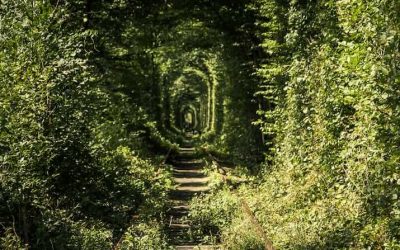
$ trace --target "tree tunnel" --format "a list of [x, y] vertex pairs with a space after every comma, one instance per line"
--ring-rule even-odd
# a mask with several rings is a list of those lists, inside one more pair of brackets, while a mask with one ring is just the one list
[[194, 130], [199, 129], [198, 127], [197, 114], [196, 110], [193, 106], [189, 105], [188, 106], [184, 106], [181, 108], [180, 115], [180, 126], [181, 130]]
[[[180, 239], [182, 229], [190, 231], [186, 238], [203, 249], [273, 249], [261, 243], [269, 239], [279, 249], [400, 249], [400, 0], [195, 0], [0, 0], [0, 249], [83, 249], [170, 249], [167, 238]], [[221, 178], [217, 162], [232, 163]], [[181, 245], [178, 249], [200, 249], [177, 239]], [[216, 158], [212, 163], [204, 159], [209, 153]], [[198, 198], [186, 197], [190, 191]], [[203, 242], [217, 245], [208, 247]]]
[[[221, 151], [225, 154], [239, 155], [239, 152], [254, 150], [246, 154], [241, 154], [255, 159], [252, 155], [262, 147], [262, 136], [260, 130], [252, 123], [259, 118], [256, 112], [262, 104], [254, 95], [257, 90], [257, 81], [252, 63], [257, 53], [257, 47], [252, 48], [255, 38], [243, 32], [240, 27], [245, 24], [237, 23], [238, 19], [245, 20], [251, 17], [252, 13], [231, 12], [228, 15], [228, 9], [238, 9], [235, 3], [224, 3], [219, 14], [209, 10], [210, 6], [200, 3], [193, 8], [193, 4], [185, 1], [175, 1], [170, 5], [164, 6], [161, 12], [149, 19], [149, 27], [153, 27], [150, 43], [146, 48], [152, 61], [150, 74], [152, 85], [159, 87], [154, 93], [153, 102], [149, 106], [157, 104], [157, 114], [154, 118], [160, 135], [171, 142], [179, 144], [187, 138], [186, 130], [190, 130], [198, 132], [196, 136], [190, 137], [197, 143]], [[247, 143], [255, 146], [253, 148], [245, 147]]]
[[[180, 60], [174, 63], [180, 64], [182, 68], [178, 69], [171, 67], [171, 71], [165, 72], [165, 79], [168, 79], [163, 86], [160, 106], [162, 107], [163, 127], [169, 134], [173, 134], [178, 136], [184, 134], [186, 129], [190, 129], [200, 133], [215, 133], [217, 119], [216, 114], [216, 110], [221, 100], [216, 100], [218, 87], [223, 85], [213, 73], [215, 72], [214, 65], [210, 64], [215, 55], [206, 53], [200, 54], [193, 53], [193, 57], [190, 60], [182, 62]], [[180, 59], [185, 58], [183, 55]]]

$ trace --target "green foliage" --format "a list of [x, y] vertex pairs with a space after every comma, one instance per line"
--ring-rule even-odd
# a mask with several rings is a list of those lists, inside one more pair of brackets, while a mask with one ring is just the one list
[[[106, 13], [117, 6], [90, 5], [80, 1], [65, 1], [54, 3], [50, 1], [1, 1], [0, 6], [0, 202], [0, 221], [2, 225], [0, 236], [5, 247], [11, 248], [26, 244], [33, 249], [110, 249], [115, 241], [130, 224], [130, 218], [140, 210], [148, 218], [160, 216], [164, 210], [167, 191], [171, 186], [168, 170], [160, 167], [158, 159], [151, 157], [151, 149], [144, 141], [158, 132], [155, 128], [147, 132], [144, 124], [152, 122], [153, 117], [147, 113], [155, 110], [154, 106], [132, 97], [130, 90], [145, 91], [138, 77], [138, 84], [128, 87], [126, 82], [120, 81], [115, 88], [110, 87], [109, 73], [115, 72], [116, 63], [109, 65], [111, 69], [107, 71], [102, 63], [107, 61], [108, 54], [101, 54], [97, 43], [107, 26], [114, 23], [96, 26], [101, 16], [88, 15], [91, 9], [102, 8]], [[117, 54], [116, 41], [109, 39], [107, 49]], [[116, 65], [128, 68], [136, 62], [125, 60], [129, 63]], [[138, 63], [146, 64], [148, 60], [137, 59]]]
[[84, 223], [74, 223], [72, 230], [72, 236], [68, 245], [68, 249], [82, 249], [86, 250], [95, 249], [104, 250], [112, 248], [112, 235], [113, 237], [112, 231], [104, 227], [104, 225], [99, 225], [92, 222], [88, 223], [82, 222]]
[[221, 237], [219, 234], [220, 229], [223, 229], [228, 226], [231, 221], [233, 217], [235, 217], [238, 211], [238, 202], [235, 197], [231, 196], [229, 189], [223, 189], [211, 195], [206, 195], [194, 198], [191, 203], [190, 208], [191, 206], [189, 217], [195, 227], [192, 229], [194, 235], [207, 236], [215, 240]]
[[2, 249], [7, 250], [15, 250], [24, 249], [21, 238], [17, 235], [13, 228], [6, 228], [4, 231], [4, 236], [0, 238], [0, 245]]
[[[109, 249], [123, 236], [123, 248], [167, 248], [159, 222], [166, 208], [167, 193], [172, 187], [169, 167], [161, 166], [162, 154], [178, 148], [177, 144], [190, 144], [185, 136], [183, 113], [186, 108], [191, 110], [195, 129], [202, 133], [193, 137], [193, 142], [216, 154], [250, 168], [246, 174], [261, 171], [253, 184], [242, 188], [239, 197], [246, 198], [264, 230], [279, 249], [399, 249], [400, 206], [399, 195], [400, 91], [399, 78], [400, 4], [395, 0], [342, 0], [304, 1], [294, 0], [192, 1], [39, 1], [5, 0], [0, 2], [0, 224], [0, 245], [6, 249], [30, 248], [35, 249]], [[252, 233], [253, 228], [237, 209], [238, 200], [216, 180], [212, 194], [193, 200], [191, 216], [196, 234], [216, 236], [230, 249], [259, 249], [262, 243]], [[132, 215], [141, 215], [142, 221], [131, 225]], [[264, 153], [266, 162], [260, 168]]]
[[[292, 1], [262, 0], [246, 6], [252, 10], [259, 6], [258, 33], [262, 39], [261, 45], [266, 55], [261, 66], [257, 66], [258, 74], [263, 80], [255, 94], [262, 99], [258, 113], [261, 117], [254, 123], [261, 126], [268, 149], [260, 181], [243, 188], [240, 196], [248, 201], [263, 229], [278, 249], [397, 249], [400, 241], [399, 228], [398, 174], [399, 110], [398, 86], [399, 54], [399, 4], [395, 1]], [[233, 216], [225, 210], [226, 221], [206, 224], [221, 225], [223, 244], [230, 249], [255, 249], [262, 246], [260, 240], [248, 233], [254, 230], [239, 213]], [[230, 127], [227, 133], [222, 133], [220, 139], [229, 142], [216, 144], [226, 153], [229, 147], [222, 146], [245, 142], [229, 134], [247, 135], [240, 121], [242, 115], [237, 116], [237, 106], [241, 105], [239, 97], [233, 105], [227, 97], [228, 110], [236, 112], [232, 117], [225, 115], [225, 126]], [[217, 221], [225, 215], [213, 216], [213, 212], [206, 212], [201, 216]], [[227, 193], [225, 199], [215, 194], [206, 199], [217, 201], [230, 198], [232, 194]], [[234, 85], [233, 90], [240, 91], [240, 87]], [[204, 211], [213, 211], [208, 205]], [[236, 79], [240, 79], [240, 74], [236, 74]]]
[[232, 226], [227, 229], [223, 233], [222, 238], [224, 243], [224, 247], [227, 249], [237, 250], [244, 249], [248, 249], [261, 250], [265, 249], [264, 243], [256, 233], [253, 225], [249, 219], [244, 217], [242, 213], [242, 216], [236, 217], [232, 220], [230, 222]]
[[276, 245], [286, 249], [369, 248], [380, 249], [398, 244], [399, 240], [397, 229], [399, 221], [395, 215], [398, 208], [397, 195], [399, 191], [396, 178], [399, 166], [392, 160], [398, 156], [396, 145], [398, 138], [397, 110], [399, 105], [397, 84], [398, 54], [395, 49], [398, 45], [398, 4], [393, 1], [351, 1], [320, 1], [316, 2], [284, 1], [262, 1], [266, 9], [261, 9], [261, 16], [269, 19], [260, 24], [264, 32], [264, 48], [271, 55], [259, 73], [266, 80], [259, 93], [270, 104], [268, 109], [260, 110], [263, 131], [272, 138], [265, 175], [265, 183], [259, 187], [262, 192], [251, 189], [250, 193], [257, 193], [260, 197], [251, 196], [256, 209], [260, 211], [258, 215]]
[[141, 223], [136, 225], [136, 224], [128, 228], [128, 229], [124, 235], [122, 241], [119, 248], [123, 250], [128, 249], [132, 250], [149, 249], [169, 249], [167, 243], [163, 237], [161, 227], [155, 222], [151, 222], [153, 223], [147, 224]]

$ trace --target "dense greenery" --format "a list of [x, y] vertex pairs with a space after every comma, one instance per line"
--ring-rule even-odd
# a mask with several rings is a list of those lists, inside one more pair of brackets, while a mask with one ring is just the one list
[[[397, 1], [278, 1], [266, 0], [261, 2], [259, 25], [263, 40], [261, 44], [267, 54], [264, 62], [258, 73], [264, 80], [257, 94], [265, 99], [266, 107], [258, 112], [262, 116], [258, 122], [269, 139], [266, 163], [258, 184], [242, 188], [241, 194], [252, 206], [266, 233], [279, 249], [400, 249], [399, 155], [399, 67], [399, 16], [400, 6]], [[253, 249], [264, 246], [261, 241], [254, 242], [254, 231], [248, 229], [248, 223], [241, 223], [241, 212], [223, 230], [224, 242], [230, 249]], [[229, 205], [219, 205], [219, 209], [229, 209]], [[214, 202], [208, 202], [209, 206], [215, 206]], [[221, 215], [214, 218], [217, 222]]]
[[[400, 249], [400, 243], [400, 76], [400, 3], [395, 0], [237, 0], [105, 1], [85, 0], [41, 1], [5, 0], [0, 2], [0, 249], [65, 249], [168, 249], [162, 223], [167, 204], [167, 193], [173, 187], [169, 167], [162, 164], [164, 154], [182, 145], [191, 144], [237, 165], [225, 183], [212, 163], [209, 167], [212, 190], [208, 195], [194, 199], [190, 216], [198, 233], [222, 242], [229, 249], [263, 249], [263, 241], [254, 234], [254, 228], [240, 208], [243, 200], [247, 201], [266, 234], [278, 249]], [[196, 131], [188, 140], [186, 130]]]
[[[81, 1], [53, 3], [44, 1], [6, 1], [1, 3], [0, 82], [1, 125], [0, 138], [1, 153], [0, 160], [0, 201], [1, 249], [14, 249], [23, 243], [34, 249], [109, 249], [131, 225], [131, 216], [140, 213], [144, 221], [154, 216], [159, 217], [165, 203], [165, 197], [171, 184], [166, 169], [159, 167], [160, 159], [153, 155], [149, 146], [144, 139], [153, 131], [152, 118], [148, 114], [155, 105], [136, 99], [129, 89], [135, 82], [125, 82], [116, 77], [120, 71], [130, 70], [134, 60], [128, 61], [130, 65], [121, 65], [117, 59], [110, 65], [108, 57], [120, 57], [117, 38], [107, 38], [106, 33], [109, 27], [118, 25], [117, 21], [104, 24], [100, 22], [110, 12], [123, 8], [117, 5], [91, 7], [103, 8], [102, 16], [95, 17], [86, 13], [88, 7]], [[149, 79], [136, 79], [135, 89], [147, 85]], [[112, 34], [122, 36], [125, 31], [122, 27]], [[138, 53], [146, 49], [136, 47]], [[140, 56], [137, 61], [147, 63]]]
[[[265, 78], [269, 91], [264, 92], [267, 97], [276, 100], [272, 109], [264, 115], [270, 120], [264, 126], [274, 135], [274, 169], [265, 175], [265, 182], [259, 187], [266, 191], [257, 199], [265, 201], [259, 208], [268, 223], [265, 227], [277, 244], [290, 248], [399, 248], [399, 175], [399, 95], [399, 39], [400, 31], [399, 14], [400, 6], [397, 1], [312, 1], [305, 3], [291, 1], [288, 5], [277, 2], [271, 4], [276, 11], [274, 27], [286, 27], [285, 33], [278, 34], [271, 29], [266, 32], [263, 46], [271, 53], [271, 59], [260, 72]], [[287, 15], [282, 19], [282, 11], [287, 11]], [[262, 12], [270, 12], [269, 8]]]

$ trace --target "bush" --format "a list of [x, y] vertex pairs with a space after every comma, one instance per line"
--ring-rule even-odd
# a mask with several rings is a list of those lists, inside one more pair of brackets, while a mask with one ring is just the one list
[[20, 250], [25, 249], [25, 248], [22, 241], [16, 232], [14, 228], [5, 228], [4, 231], [3, 235], [0, 234], [0, 245], [1, 249], [8, 250]]
[[220, 239], [219, 232], [230, 225], [233, 218], [236, 216], [240, 209], [237, 199], [229, 190], [225, 188], [215, 193], [202, 195], [203, 196], [196, 197], [191, 201], [190, 208], [189, 218], [192, 222], [193, 228], [193, 235], [200, 236], [204, 235], [214, 241]]
[[119, 249], [124, 250], [133, 250], [152, 249], [156, 250], [157, 249], [172, 249], [174, 248], [169, 248], [165, 238], [162, 233], [161, 226], [157, 222], [153, 221], [154, 222], [136, 224], [129, 227], [127, 231], [123, 236], [122, 240], [119, 246]]

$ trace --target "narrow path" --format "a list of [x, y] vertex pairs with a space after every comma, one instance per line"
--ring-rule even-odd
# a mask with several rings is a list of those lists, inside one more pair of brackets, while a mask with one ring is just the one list
[[171, 206], [168, 212], [167, 232], [171, 245], [174, 245], [177, 250], [182, 250], [203, 249], [201, 250], [216, 249], [211, 246], [201, 246], [201, 238], [194, 238], [191, 232], [191, 224], [188, 220], [189, 204], [190, 200], [198, 193], [205, 192], [209, 190], [207, 186], [208, 178], [203, 174], [202, 170], [204, 163], [203, 159], [197, 155], [194, 148], [189, 147], [187, 148], [180, 148], [178, 154], [171, 157], [169, 163], [173, 165], [174, 169], [173, 173], [174, 179], [178, 187], [170, 193], [170, 200]]

